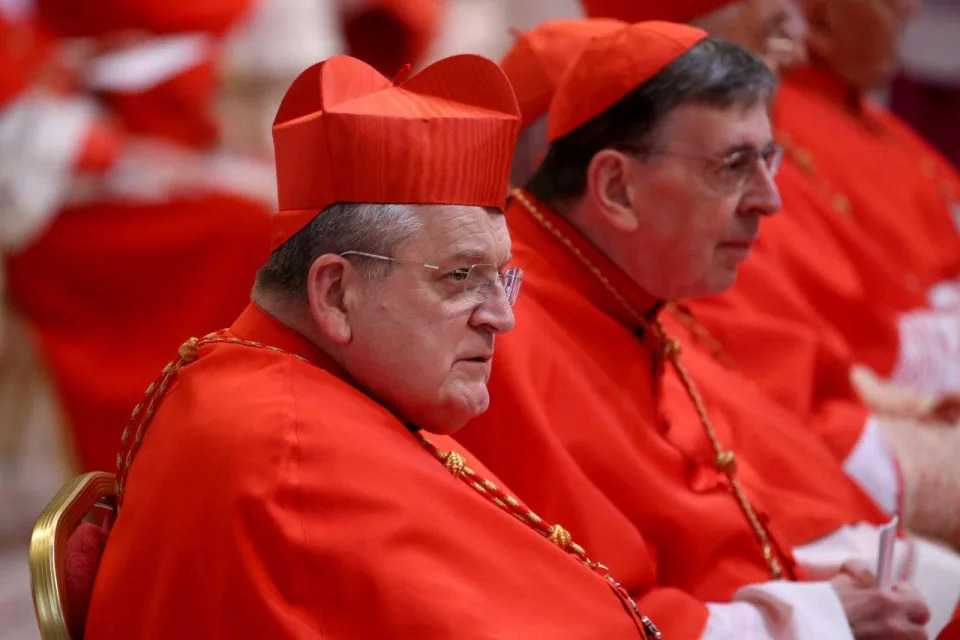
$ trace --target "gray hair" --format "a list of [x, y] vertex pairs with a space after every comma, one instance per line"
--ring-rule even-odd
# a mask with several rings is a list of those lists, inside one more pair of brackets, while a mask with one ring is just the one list
[[[331, 204], [302, 229], [274, 251], [267, 262], [257, 273], [252, 298], [258, 302], [268, 299], [275, 304], [296, 305], [306, 301], [306, 286], [308, 271], [315, 260], [324, 254], [340, 254], [346, 251], [358, 251], [379, 255], [391, 256], [398, 246], [418, 231], [422, 225], [413, 205], [357, 203], [341, 203]], [[387, 275], [392, 265], [389, 261], [371, 260], [359, 260], [356, 267], [367, 277], [378, 278]]]

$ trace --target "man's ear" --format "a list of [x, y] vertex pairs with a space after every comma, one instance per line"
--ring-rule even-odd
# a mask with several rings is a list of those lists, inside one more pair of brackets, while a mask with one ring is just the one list
[[348, 260], [335, 254], [325, 254], [316, 259], [309, 269], [306, 283], [310, 315], [320, 332], [330, 341], [340, 345], [350, 343], [352, 334], [346, 302], [351, 284], [355, 284], [359, 274]]
[[607, 222], [618, 230], [625, 232], [633, 232], [638, 228], [639, 222], [633, 207], [633, 200], [636, 195], [630, 179], [632, 167], [632, 159], [625, 153], [611, 149], [603, 149], [594, 155], [587, 168], [587, 196], [595, 210], [599, 212]]

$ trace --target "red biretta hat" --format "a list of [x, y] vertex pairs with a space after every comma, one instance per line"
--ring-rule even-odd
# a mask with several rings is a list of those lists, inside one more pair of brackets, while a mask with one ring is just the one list
[[575, 62], [567, 68], [560, 81], [549, 111], [547, 133], [548, 140], [552, 142], [566, 135], [601, 114], [635, 89], [643, 84], [708, 36], [706, 32], [686, 25], [653, 21], [634, 24], [607, 35], [596, 37], [588, 43]]
[[576, 19], [548, 21], [518, 36], [513, 46], [501, 61], [501, 66], [514, 88], [522, 115], [522, 128], [525, 128], [547, 112], [561, 75], [568, 65], [573, 62], [584, 47], [591, 39], [626, 27], [628, 23], [617, 20], [598, 18], [594, 19]]
[[277, 248], [332, 203], [349, 202], [469, 205], [504, 208], [511, 160], [519, 128], [519, 108], [508, 80], [497, 64], [480, 56], [467, 54], [439, 60], [403, 83], [392, 83], [365, 62], [346, 56], [336, 56], [307, 69], [293, 82], [280, 105], [273, 128], [280, 209], [272, 225], [272, 247]]
[[605, 17], [617, 19], [632, 23], [642, 21], [659, 20], [675, 22], [688, 22], [738, 0], [580, 0], [587, 15], [591, 17]]

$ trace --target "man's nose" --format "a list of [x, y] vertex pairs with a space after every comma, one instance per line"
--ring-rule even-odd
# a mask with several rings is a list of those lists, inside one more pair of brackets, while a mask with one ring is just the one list
[[757, 170], [752, 176], [743, 200], [741, 210], [764, 215], [771, 215], [779, 211], [782, 207], [782, 200], [775, 182], [775, 174], [765, 163], [760, 163]]
[[502, 282], [495, 283], [487, 290], [485, 299], [475, 310], [471, 317], [471, 325], [477, 327], [486, 326], [495, 333], [504, 333], [510, 331], [515, 326], [515, 316]]

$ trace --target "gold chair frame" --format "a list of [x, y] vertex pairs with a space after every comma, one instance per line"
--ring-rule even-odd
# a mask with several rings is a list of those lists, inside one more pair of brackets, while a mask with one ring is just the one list
[[115, 475], [104, 472], [91, 472], [73, 478], [66, 483], [39, 515], [32, 532], [29, 554], [32, 595], [40, 633], [43, 640], [71, 640], [68, 622], [69, 604], [66, 600], [66, 580], [65, 571], [67, 546], [70, 536], [92, 510], [99, 506], [115, 511]]

